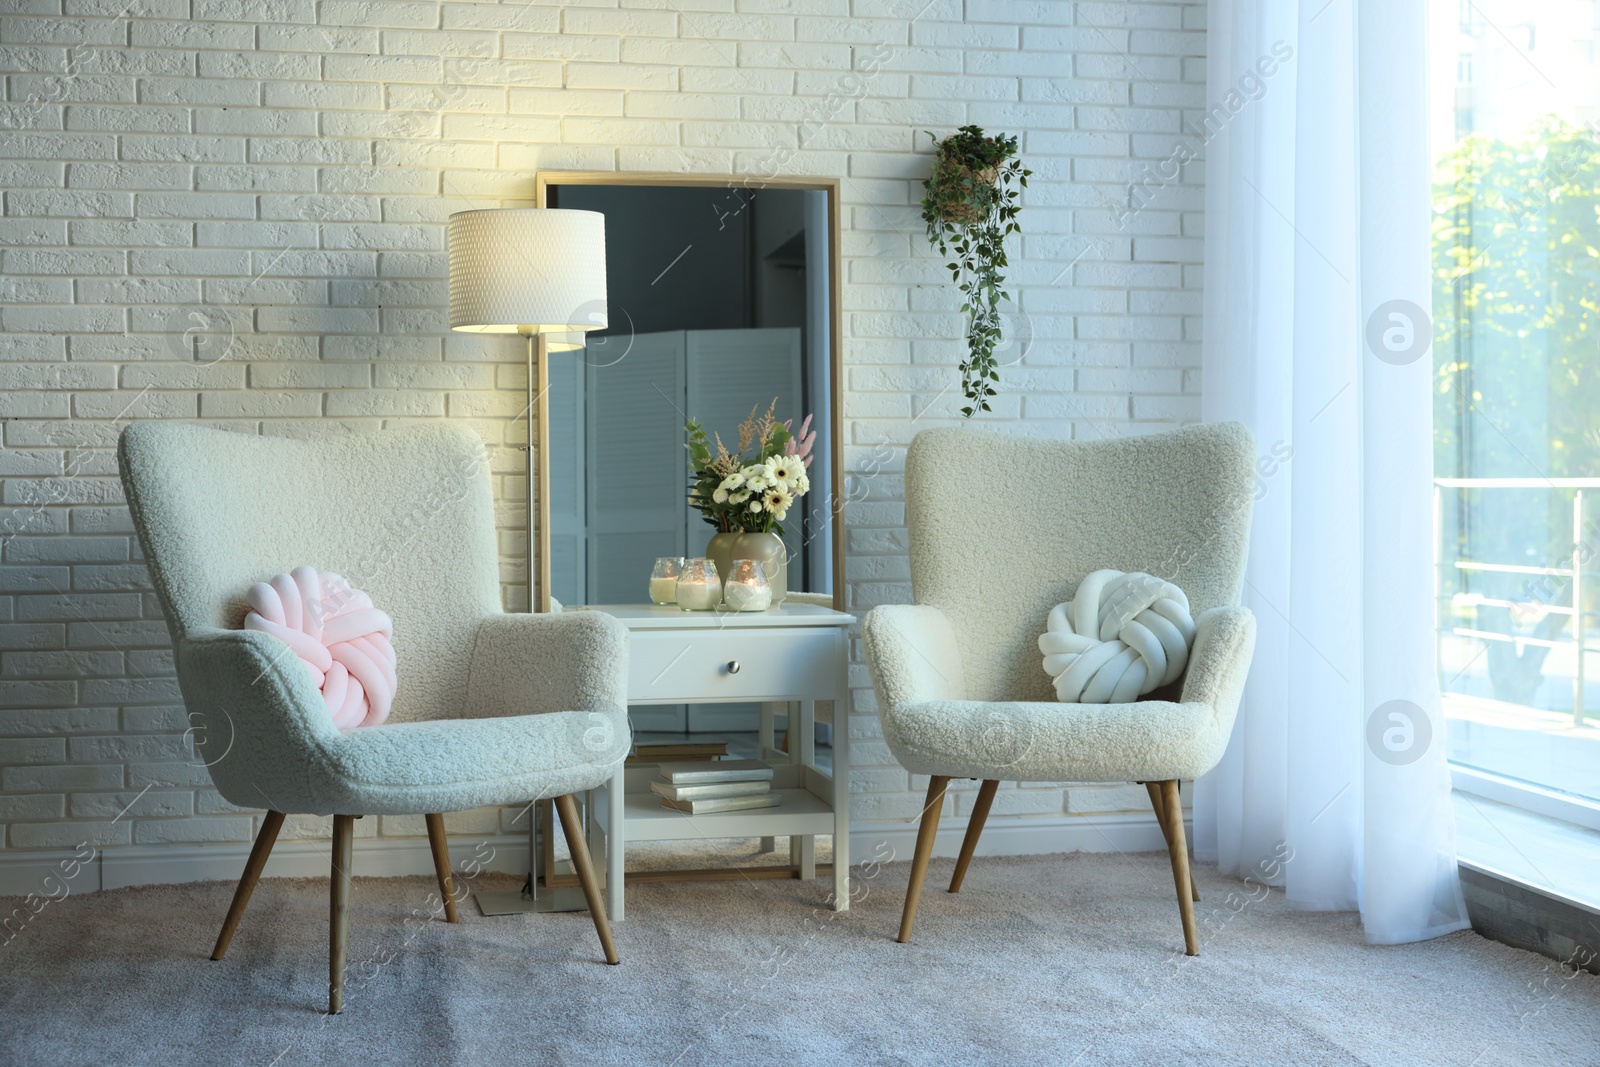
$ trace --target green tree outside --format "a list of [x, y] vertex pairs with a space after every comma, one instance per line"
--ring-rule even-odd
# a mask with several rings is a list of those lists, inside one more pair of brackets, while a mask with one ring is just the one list
[[[1442, 477], [1560, 478], [1600, 476], [1600, 135], [1551, 117], [1514, 142], [1471, 134], [1436, 162], [1434, 195], [1435, 471]], [[1546, 489], [1447, 489], [1442, 496], [1441, 624], [1557, 640], [1571, 633], [1567, 614], [1479, 605], [1451, 606], [1454, 593], [1471, 593], [1533, 605], [1571, 606], [1570, 582], [1562, 578], [1464, 572], [1452, 566], [1456, 558], [1543, 567], [1569, 565], [1573, 553], [1572, 492]], [[1490, 641], [1487, 655], [1496, 698], [1532, 704], [1548, 649]], [[1585, 542], [1600, 548], [1600, 493], [1586, 496]]]

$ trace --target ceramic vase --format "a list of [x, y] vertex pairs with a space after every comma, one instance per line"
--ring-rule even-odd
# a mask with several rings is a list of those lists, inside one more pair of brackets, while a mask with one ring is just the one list
[[776, 606], [782, 603], [787, 594], [786, 572], [787, 549], [782, 539], [774, 533], [749, 532], [738, 535], [732, 549], [732, 558], [754, 560], [760, 563], [772, 592], [772, 605]]
[[705, 555], [716, 564], [719, 578], [725, 579], [731, 572], [735, 544], [742, 535], [737, 532], [718, 532], [712, 536], [707, 545]]

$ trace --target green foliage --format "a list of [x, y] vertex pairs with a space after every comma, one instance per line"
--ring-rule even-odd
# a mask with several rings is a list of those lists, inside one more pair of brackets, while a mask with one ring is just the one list
[[1003, 242], [1010, 233], [1018, 232], [1019, 188], [1026, 188], [1030, 173], [1016, 157], [1017, 137], [1001, 135], [989, 136], [979, 127], [969, 124], [940, 142], [929, 132], [937, 147], [932, 173], [924, 183], [925, 195], [921, 202], [928, 238], [943, 257], [964, 299], [960, 309], [967, 317], [967, 356], [960, 366], [963, 392], [970, 404], [961, 410], [965, 417], [991, 409], [987, 399], [995, 395], [999, 374], [993, 353], [1004, 335], [998, 307], [1010, 296], [1002, 289], [1007, 259]]
[[690, 470], [695, 470], [703, 467], [710, 462], [712, 455], [710, 451], [708, 438], [701, 423], [692, 418], [687, 420], [686, 425], [688, 436], [687, 448], [690, 454]]

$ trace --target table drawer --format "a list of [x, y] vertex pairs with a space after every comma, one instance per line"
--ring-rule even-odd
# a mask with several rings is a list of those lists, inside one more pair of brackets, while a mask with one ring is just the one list
[[845, 656], [844, 633], [832, 627], [806, 630], [762, 631], [755, 630], [635, 631], [630, 635], [629, 703], [689, 703], [727, 701], [833, 699], [839, 695]]

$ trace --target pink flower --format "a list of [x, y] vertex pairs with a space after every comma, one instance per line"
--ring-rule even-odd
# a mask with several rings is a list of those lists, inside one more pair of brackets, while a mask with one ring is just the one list
[[[785, 455], [798, 457], [802, 460], [805, 467], [809, 468], [812, 463], [811, 453], [816, 437], [815, 431], [809, 431], [812, 415], [808, 414], [802, 424], [800, 430], [791, 437], [785, 444]], [[789, 420], [784, 423], [786, 429], [790, 428], [793, 420]]]

